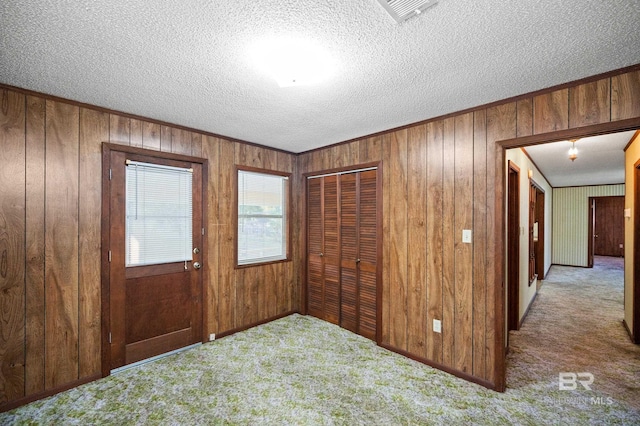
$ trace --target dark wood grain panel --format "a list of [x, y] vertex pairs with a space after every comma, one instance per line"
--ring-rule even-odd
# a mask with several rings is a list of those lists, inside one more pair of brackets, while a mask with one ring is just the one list
[[390, 133], [385, 133], [382, 137], [381, 143], [383, 163], [387, 165], [383, 174], [383, 192], [385, 195], [383, 198], [382, 216], [383, 240], [382, 270], [381, 312], [379, 313], [380, 321], [380, 333], [381, 343], [387, 344], [391, 345], [391, 296], [390, 292], [391, 286], [391, 222], [390, 218], [391, 212], [391, 195], [393, 191], [391, 175], [391, 150], [392, 146]]
[[33, 96], [27, 96], [26, 103], [26, 191], [25, 195], [26, 211], [25, 225], [26, 245], [26, 306], [25, 379], [25, 396], [44, 391], [45, 365], [45, 290], [44, 271], [45, 233], [45, 104], [44, 98]]
[[407, 269], [408, 245], [408, 223], [407, 218], [409, 206], [407, 197], [408, 171], [408, 162], [407, 129], [391, 133], [391, 149], [388, 170], [391, 177], [390, 185], [387, 190], [390, 199], [389, 216], [390, 223], [389, 276], [388, 282], [390, 297], [389, 303], [390, 329], [390, 344], [394, 347], [403, 350], [407, 350]]
[[408, 200], [410, 200], [408, 214], [408, 246], [407, 315], [407, 351], [422, 357], [426, 356], [426, 333], [427, 323], [425, 319], [427, 315], [426, 262], [427, 192], [427, 156], [427, 145], [426, 124], [408, 128], [408, 178]]
[[[101, 142], [107, 140], [109, 133], [109, 114], [83, 108], [80, 111], [79, 144], [79, 199], [78, 248], [79, 312], [78, 316], [79, 326], [79, 379], [99, 374], [101, 370], [100, 345], [101, 337], [100, 308], [100, 289], [101, 265], [100, 261], [101, 237], [101, 176], [97, 171], [101, 169]], [[142, 128], [138, 120], [132, 120], [132, 129], [136, 128], [136, 143], [142, 144]]]
[[300, 235], [301, 216], [296, 199], [297, 195], [300, 194], [299, 181], [296, 177], [294, 164], [296, 160], [294, 156], [286, 153], [278, 152], [276, 155], [277, 170], [287, 172], [293, 174], [289, 181], [290, 188], [289, 195], [290, 204], [288, 214], [290, 234], [288, 236], [291, 252], [292, 262], [286, 262], [279, 267], [279, 276], [276, 277], [276, 286], [274, 306], [274, 315], [279, 315], [293, 310], [294, 302], [298, 301], [294, 294], [294, 288], [297, 282], [296, 278], [300, 272], [300, 266], [303, 259], [299, 250]]
[[610, 107], [610, 79], [603, 79], [596, 81], [569, 88], [569, 128], [573, 128], [602, 123], [610, 121], [611, 108]]
[[178, 154], [191, 155], [191, 136], [189, 131], [182, 129], [175, 128], [171, 128], [171, 152]]
[[474, 128], [473, 113], [455, 116], [455, 191], [454, 226], [455, 263], [454, 316], [455, 320], [454, 327], [454, 366], [456, 370], [472, 374], [473, 358], [473, 325], [472, 321], [473, 309], [473, 244], [462, 242], [462, 234], [464, 230], [471, 230], [473, 243], [473, 219], [474, 151]]
[[3, 89], [0, 94], [0, 179], [0, 253], [0, 405], [23, 396], [25, 392], [25, 352], [24, 348], [25, 338], [25, 265], [24, 261], [25, 235], [25, 95]]
[[486, 115], [487, 153], [487, 236], [486, 318], [485, 374], [500, 389], [504, 384], [504, 265], [503, 248], [500, 242], [504, 242], [504, 204], [505, 164], [504, 151], [496, 142], [515, 137], [516, 133], [516, 103], [508, 103], [487, 109]]
[[[130, 145], [137, 147], [143, 147], [143, 124], [144, 124], [141, 120], [135, 119], [130, 119]], [[100, 142], [104, 142], [104, 140]], [[90, 110], [93, 111], [95, 110]]]
[[455, 331], [456, 327], [455, 318], [455, 240], [454, 236], [455, 228], [455, 201], [456, 197], [455, 188], [456, 175], [455, 164], [455, 117], [444, 119], [443, 126], [443, 162], [444, 166], [443, 179], [443, 204], [442, 208], [443, 220], [443, 257], [442, 266], [443, 270], [442, 303], [442, 363], [449, 367], [453, 367], [455, 358]]
[[[517, 116], [517, 137], [529, 136], [533, 134], [533, 98], [526, 98], [516, 102]], [[484, 115], [484, 110], [480, 110], [479, 113]]]
[[379, 216], [380, 212], [380, 199], [379, 188], [380, 169], [358, 173], [358, 246], [358, 254], [360, 261], [358, 265], [358, 309], [357, 313], [358, 333], [373, 340], [377, 340], [379, 333], [379, 324], [378, 315], [379, 311], [378, 300], [381, 285], [380, 278], [380, 253], [381, 249]]
[[131, 119], [117, 114], [110, 114], [110, 125], [109, 142], [112, 143], [124, 145], [130, 145], [130, 123]]
[[218, 214], [219, 222], [218, 229], [219, 235], [218, 239], [220, 258], [218, 266], [219, 282], [218, 318], [220, 331], [230, 330], [238, 327], [235, 314], [236, 299], [236, 293], [234, 275], [234, 258], [233, 254], [235, 234], [233, 217], [235, 198], [234, 194], [235, 188], [234, 144], [224, 140], [220, 140], [219, 151], [219, 168], [215, 173], [219, 175], [218, 186]]
[[204, 137], [202, 134], [194, 132], [190, 132], [191, 138], [191, 156], [198, 157], [202, 157], [203, 148], [202, 146]]
[[208, 160], [207, 200], [206, 199], [207, 219], [205, 232], [208, 248], [204, 268], [205, 276], [203, 281], [206, 289], [205, 294], [205, 304], [207, 315], [204, 322], [206, 336], [220, 331], [218, 319], [219, 307], [219, 277], [218, 273], [220, 257], [219, 248], [219, 225], [220, 221], [219, 214], [219, 196], [218, 192], [219, 170], [219, 140], [211, 136], [203, 136], [202, 147], [202, 156]]
[[442, 334], [433, 331], [433, 319], [442, 320], [443, 310], [442, 306], [443, 264], [443, 190], [444, 165], [443, 136], [443, 121], [427, 123], [427, 165], [426, 184], [428, 196], [427, 201], [426, 228], [426, 267], [427, 328], [426, 332], [427, 346], [426, 358], [442, 364]]
[[381, 161], [383, 157], [382, 136], [374, 136], [362, 140], [359, 144], [359, 157], [360, 163], [368, 163], [372, 162]]
[[161, 128], [159, 124], [150, 122], [143, 122], [143, 147], [147, 149], [160, 150], [161, 146]]
[[488, 238], [487, 229], [487, 159], [486, 110], [478, 110], [474, 114], [473, 192], [473, 317], [472, 321], [473, 327], [473, 375], [490, 381], [486, 374], [485, 358], [486, 334], [486, 282], [487, 252], [486, 247]]
[[540, 95], [534, 97], [534, 133], [537, 134], [550, 132], [567, 129], [569, 117], [568, 110], [568, 89], [563, 89]]
[[634, 71], [611, 77], [611, 120], [621, 120], [640, 116], [640, 82], [640, 71]]
[[165, 125], [160, 125], [160, 150], [163, 152], [172, 152], [172, 128]]
[[52, 101], [46, 101], [46, 174], [45, 219], [46, 225], [45, 248], [46, 316], [46, 388], [50, 389], [78, 379], [78, 269], [79, 265], [78, 248], [78, 206], [79, 116], [79, 107]]
[[359, 255], [358, 202], [357, 174], [353, 173], [340, 176], [340, 236], [341, 240], [340, 251], [341, 264], [340, 325], [344, 328], [357, 333], [358, 329], [359, 291], [358, 285], [357, 260]]

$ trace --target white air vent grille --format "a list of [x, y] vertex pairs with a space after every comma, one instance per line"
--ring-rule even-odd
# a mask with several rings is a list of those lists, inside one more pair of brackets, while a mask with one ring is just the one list
[[410, 18], [419, 14], [430, 7], [434, 6], [439, 1], [437, 0], [377, 0], [397, 22], [403, 22]]

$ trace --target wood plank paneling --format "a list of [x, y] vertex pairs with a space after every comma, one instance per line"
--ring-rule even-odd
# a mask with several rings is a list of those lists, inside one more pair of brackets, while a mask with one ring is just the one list
[[569, 88], [569, 128], [573, 128], [606, 122], [610, 121], [610, 79], [603, 79], [596, 81]]
[[205, 297], [205, 308], [207, 312], [207, 316], [205, 319], [205, 336], [214, 333], [218, 333], [220, 330], [218, 319], [219, 301], [219, 261], [220, 257], [219, 248], [219, 199], [218, 190], [219, 168], [219, 140], [211, 136], [203, 136], [202, 156], [208, 160], [208, 167], [207, 200], [205, 200], [207, 208], [207, 217], [206, 232], [208, 249], [205, 267], [205, 274], [204, 285], [206, 286]]
[[147, 122], [143, 122], [143, 147], [147, 149], [160, 150], [161, 146], [160, 135], [161, 132], [159, 124], [155, 123]]
[[178, 154], [187, 155], [191, 155], [191, 137], [190, 132], [183, 129], [171, 128], [171, 152]]
[[517, 136], [520, 137], [529, 136], [533, 134], [533, 102], [532, 98], [527, 98], [517, 101], [516, 105], [517, 111]]
[[489, 237], [487, 232], [487, 164], [486, 125], [486, 110], [479, 110], [474, 113], [474, 121], [473, 186], [473, 302], [473, 375], [482, 379], [491, 380], [486, 374], [486, 356], [485, 352], [486, 340], [486, 314], [487, 306], [486, 291], [487, 241]]
[[454, 236], [455, 228], [455, 124], [455, 117], [444, 119], [443, 128], [443, 159], [444, 163], [443, 184], [443, 260], [442, 264], [443, 272], [442, 305], [442, 338], [443, 350], [442, 363], [453, 368], [455, 353], [454, 339], [455, 335], [455, 240]]
[[444, 171], [443, 144], [443, 120], [427, 123], [427, 173], [426, 178], [428, 196], [427, 200], [426, 231], [427, 243], [426, 247], [427, 313], [427, 358], [437, 363], [442, 363], [442, 334], [433, 331], [433, 319], [442, 320], [443, 311], [442, 307], [443, 253], [443, 175]]
[[[504, 150], [496, 142], [515, 137], [516, 133], [516, 103], [512, 102], [488, 108], [486, 112], [487, 156], [487, 252], [486, 298], [487, 302], [486, 319], [486, 331], [485, 362], [486, 376], [500, 387], [504, 377], [504, 372], [502, 368], [504, 361], [504, 347], [499, 347], [504, 341], [504, 327], [497, 327], [497, 315], [503, 316], [504, 310], [504, 302], [496, 305], [496, 301], [504, 297], [504, 266], [502, 253], [504, 249], [500, 242], [504, 240], [504, 227], [496, 229], [496, 224], [504, 224], [504, 207], [502, 190], [505, 178], [504, 173], [505, 165]], [[503, 278], [500, 286], [496, 286], [496, 280], [499, 276]], [[502, 239], [494, 237], [502, 234]]]
[[110, 114], [110, 125], [109, 142], [117, 144], [126, 145], [130, 145], [130, 119], [116, 114]]
[[197, 157], [202, 157], [202, 145], [204, 136], [202, 134], [194, 132], [190, 132], [191, 138], [191, 155]]
[[409, 207], [407, 198], [408, 168], [407, 129], [391, 133], [389, 168], [388, 168], [391, 179], [390, 186], [386, 188], [390, 201], [389, 213], [390, 245], [389, 282], [388, 280], [389, 294], [390, 345], [405, 350], [407, 349], [407, 285], [408, 229], [407, 216]]
[[[105, 113], [83, 108], [80, 111], [79, 150], [80, 159], [79, 166], [79, 221], [78, 225], [79, 263], [79, 378], [89, 377], [101, 373], [100, 343], [101, 335], [100, 311], [101, 269], [100, 255], [101, 241], [101, 176], [96, 171], [101, 169], [101, 142], [108, 139], [109, 131], [109, 116]], [[138, 120], [131, 120], [135, 123], [136, 133], [136, 143], [142, 144], [142, 129]]]
[[534, 97], [534, 134], [544, 133], [567, 129], [569, 117], [568, 110], [568, 89], [562, 89], [552, 92], [539, 95]]
[[25, 96], [8, 90], [1, 90], [0, 96], [0, 190], [0, 264], [0, 404], [24, 396], [25, 388], [25, 373], [24, 369], [25, 355], [24, 347], [25, 331], [25, 265], [24, 261], [25, 235]]
[[427, 153], [426, 124], [408, 129], [408, 182], [408, 200], [410, 200], [408, 215], [408, 252], [407, 309], [407, 351], [422, 357], [426, 356], [426, 333], [427, 323], [423, 320], [427, 317], [426, 266], [426, 255], [427, 189], [426, 184], [427, 162], [426, 151]]
[[172, 152], [172, 128], [165, 125], [160, 125], [160, 150], [163, 152]]
[[44, 391], [45, 365], [45, 298], [44, 261], [45, 239], [45, 100], [41, 97], [27, 96], [26, 133], [26, 192], [25, 196], [26, 208], [26, 325], [27, 330], [25, 347], [26, 351], [25, 368], [25, 396]]
[[79, 107], [68, 104], [46, 100], [46, 192], [45, 205], [46, 219], [45, 254], [46, 310], [46, 356], [47, 364], [45, 382], [47, 389], [55, 388], [78, 379], [78, 269], [79, 265], [78, 250], [78, 204], [79, 118]]
[[640, 116], [640, 70], [631, 72], [615, 76], [611, 78], [611, 120], [613, 121], [626, 119]]
[[462, 234], [464, 230], [473, 230], [473, 218], [474, 144], [473, 113], [455, 116], [455, 191], [454, 224], [455, 264], [454, 312], [455, 318], [453, 326], [454, 330], [454, 368], [465, 373], [472, 373], [473, 337], [473, 326], [472, 322], [473, 306], [473, 245], [462, 241]]
[[[136, 119], [130, 119], [130, 145], [136, 147], [143, 147], [143, 121]], [[108, 139], [104, 139], [96, 142], [103, 142]]]
[[220, 258], [218, 269], [219, 278], [218, 285], [219, 290], [218, 311], [218, 326], [221, 331], [233, 329], [237, 327], [235, 311], [236, 301], [236, 291], [234, 277], [234, 258], [233, 254], [235, 233], [233, 226], [233, 206], [235, 201], [234, 192], [236, 178], [234, 174], [234, 144], [224, 140], [219, 140], [219, 169], [215, 172], [219, 174], [218, 187], [218, 213], [219, 223], [218, 230], [219, 234], [218, 239]]

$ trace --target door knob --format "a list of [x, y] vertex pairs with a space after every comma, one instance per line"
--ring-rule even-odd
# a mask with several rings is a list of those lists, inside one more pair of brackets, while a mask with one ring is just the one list
[[323, 257], [323, 253], [320, 253], [319, 256], [322, 257]]
[[193, 249], [193, 253], [196, 254], [198, 254], [200, 251], [200, 249], [196, 247], [196, 248]]
[[356, 258], [356, 263], [360, 263], [361, 260], [358, 258], [357, 260]]
[[194, 269], [199, 269], [201, 268], [201, 264], [198, 262], [194, 262], [193, 265]]

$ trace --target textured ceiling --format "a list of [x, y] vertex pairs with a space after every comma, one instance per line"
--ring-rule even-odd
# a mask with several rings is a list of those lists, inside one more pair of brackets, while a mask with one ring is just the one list
[[[640, 62], [640, 0], [622, 1], [582, 0], [508, 1], [441, 0], [434, 8], [401, 24], [395, 22], [376, 0], [253, 0], [221, 1], [189, 0], [176, 2], [141, 0], [26, 1], [4, 0], [0, 4], [0, 82], [103, 107], [173, 123], [294, 152], [300, 152], [631, 65]], [[275, 36], [310, 41], [327, 51], [335, 68], [331, 77], [316, 86], [282, 87], [256, 67], [250, 56], [257, 43]]]
[[628, 131], [578, 139], [575, 145], [578, 150], [578, 158], [572, 162], [568, 157], [568, 151], [572, 144], [568, 141], [562, 141], [526, 147], [526, 151], [553, 188], [555, 187], [612, 184], [625, 183], [625, 158], [624, 149], [634, 135], [636, 131]]

